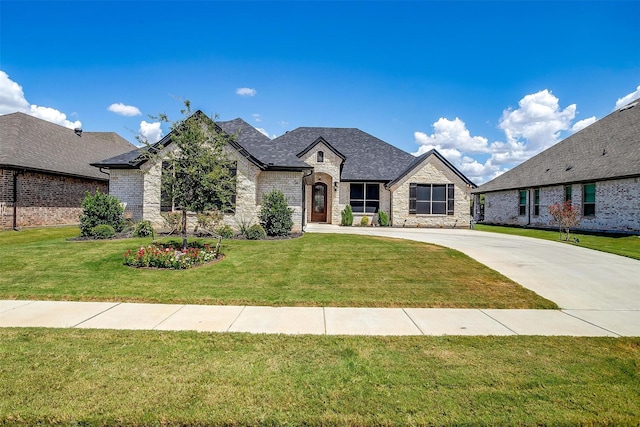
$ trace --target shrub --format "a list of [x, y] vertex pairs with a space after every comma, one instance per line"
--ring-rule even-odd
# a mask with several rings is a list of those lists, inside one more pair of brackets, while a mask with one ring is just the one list
[[293, 221], [292, 216], [293, 210], [289, 208], [287, 200], [282, 191], [276, 189], [263, 196], [263, 203], [258, 217], [263, 228], [267, 235], [272, 236], [287, 236], [293, 227]]
[[213, 248], [207, 244], [198, 241], [190, 243], [186, 250], [182, 250], [182, 242], [171, 241], [166, 243], [155, 243], [151, 245], [141, 247], [136, 251], [129, 250], [123, 254], [123, 264], [136, 267], [148, 267], [174, 269], [184, 269], [203, 264], [218, 258], [219, 254], [217, 248]]
[[194, 231], [196, 232], [200, 230], [205, 233], [211, 233], [220, 222], [223, 217], [222, 211], [217, 210], [204, 213], [198, 213], [196, 217], [196, 226]]
[[379, 211], [378, 214], [378, 223], [381, 227], [385, 227], [389, 225], [389, 218], [388, 214], [383, 211]]
[[154, 237], [154, 230], [152, 225], [150, 221], [146, 220], [139, 221], [134, 227], [133, 236], [136, 237]]
[[108, 239], [116, 235], [115, 229], [111, 225], [105, 224], [101, 224], [96, 226], [91, 229], [91, 237], [98, 239]]
[[215, 230], [217, 234], [223, 238], [228, 239], [232, 238], [234, 235], [234, 231], [231, 226], [227, 225], [223, 225]]
[[346, 205], [345, 209], [341, 211], [341, 225], [344, 226], [352, 226], [353, 222], [353, 214], [352, 209], [350, 205]]
[[94, 195], [87, 191], [81, 205], [83, 211], [80, 217], [80, 230], [82, 236], [91, 237], [93, 228], [101, 224], [109, 225], [113, 228], [115, 232], [121, 232], [125, 225], [124, 212], [123, 206], [117, 198], [108, 194], [104, 194], [97, 190]]
[[255, 224], [251, 226], [246, 230], [245, 237], [250, 240], [260, 240], [265, 238], [266, 237], [266, 233], [263, 227], [259, 224]]
[[369, 218], [366, 216], [361, 217], [360, 226], [365, 227], [369, 225]]

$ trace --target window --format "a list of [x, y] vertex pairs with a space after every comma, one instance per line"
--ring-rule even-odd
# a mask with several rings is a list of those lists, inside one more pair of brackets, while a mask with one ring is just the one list
[[570, 185], [568, 185], [564, 187], [565, 196], [564, 197], [565, 202], [571, 202], [572, 200], [572, 186]]
[[378, 212], [379, 206], [379, 183], [350, 183], [350, 204], [354, 213], [374, 213]]
[[595, 216], [596, 188], [595, 182], [588, 184], [583, 184], [583, 216]]
[[527, 195], [527, 191], [525, 190], [520, 190], [519, 193], [519, 215], [522, 216], [526, 215]]
[[534, 192], [534, 216], [539, 216], [540, 214], [540, 191], [539, 189], [535, 189]]
[[455, 191], [453, 184], [424, 184], [410, 183], [409, 192], [409, 214], [454, 215], [454, 209], [455, 201], [454, 197]]
[[318, 151], [317, 154], [317, 162], [319, 163], [324, 162], [324, 155], [323, 151]]

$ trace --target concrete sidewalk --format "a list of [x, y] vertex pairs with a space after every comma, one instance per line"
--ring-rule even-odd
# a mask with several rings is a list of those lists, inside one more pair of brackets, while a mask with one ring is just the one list
[[640, 336], [640, 311], [634, 310], [602, 311], [584, 310], [510, 310], [488, 309], [374, 308], [217, 306], [96, 302], [0, 300], [0, 327], [31, 327], [168, 330], [190, 330], [212, 332], [235, 332], [281, 334], [342, 335], [369, 335], [373, 336], [396, 335], [535, 335], [582, 336]]

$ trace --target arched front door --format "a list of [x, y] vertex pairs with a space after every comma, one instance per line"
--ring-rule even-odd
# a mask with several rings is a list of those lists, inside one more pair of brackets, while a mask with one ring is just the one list
[[323, 183], [317, 183], [313, 185], [312, 192], [312, 203], [311, 222], [327, 222], [327, 185]]

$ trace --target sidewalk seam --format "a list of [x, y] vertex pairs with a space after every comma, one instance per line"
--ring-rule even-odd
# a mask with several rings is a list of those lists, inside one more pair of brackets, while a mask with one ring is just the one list
[[[621, 337], [623, 336], [613, 331], [596, 324], [588, 321], [579, 317], [573, 315], [564, 311], [565, 310], [560, 310], [562, 313], [576, 319], [588, 324], [596, 327], [605, 331], [609, 332], [613, 334], [617, 337]], [[592, 310], [595, 311], [599, 311], [597, 310]]]
[[114, 308], [122, 304], [122, 302], [118, 302], [106, 309], [88, 318], [87, 318], [76, 324], [71, 326], [71, 328], [76, 328], [80, 325]]
[[172, 317], [177, 313], [183, 309], [186, 305], [181, 305], [178, 309], [165, 318], [155, 325], [154, 325], [152, 329], [155, 330], [163, 323]]
[[486, 316], [490, 318], [490, 319], [506, 328], [506, 329], [510, 331], [515, 335], [519, 336], [520, 334], [517, 333], [517, 332], [510, 328], [505, 324], [494, 318], [487, 313], [482, 309], [477, 309]]
[[242, 308], [238, 314], [226, 330], [226, 332], [229, 332], [232, 327], [237, 321], [244, 311], [247, 306], [245, 305], [246, 306], [242, 306]]
[[427, 334], [419, 327], [419, 326], [411, 316], [406, 312], [405, 308], [402, 308], [402, 310], [406, 316], [407, 316], [420, 332], [423, 336]]

